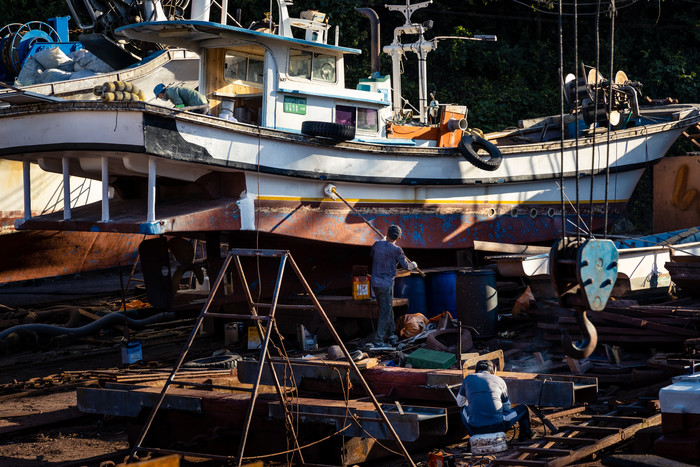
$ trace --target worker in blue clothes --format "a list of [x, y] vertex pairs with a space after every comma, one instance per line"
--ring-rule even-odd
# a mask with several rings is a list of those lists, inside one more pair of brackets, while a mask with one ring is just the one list
[[503, 432], [507, 431], [517, 423], [519, 424], [519, 440], [524, 441], [532, 438], [533, 434], [530, 427], [529, 408], [523, 404], [511, 408], [505, 381], [500, 377], [495, 375], [493, 362], [486, 360], [481, 360], [476, 364], [475, 373], [467, 375], [464, 379], [457, 396], [457, 404], [461, 407], [461, 418], [470, 435]]
[[197, 113], [206, 114], [208, 110], [208, 99], [202, 94], [195, 90], [181, 86], [166, 86], [160, 82], [154, 89], [154, 93], [158, 99], [165, 100], [169, 100], [176, 108], [199, 107], [187, 110]]
[[378, 241], [373, 244], [371, 252], [372, 263], [371, 280], [371, 286], [379, 307], [379, 315], [375, 337], [375, 344], [380, 345], [387, 343], [394, 344], [398, 341], [395, 331], [393, 308], [394, 281], [398, 264], [409, 271], [417, 268], [417, 263], [409, 260], [405, 255], [401, 247], [395, 244], [402, 234], [401, 227], [392, 224], [388, 229], [386, 238]]

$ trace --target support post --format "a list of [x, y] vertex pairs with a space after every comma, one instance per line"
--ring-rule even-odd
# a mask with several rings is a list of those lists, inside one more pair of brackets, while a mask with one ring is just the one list
[[31, 219], [31, 195], [30, 172], [30, 163], [27, 161], [23, 161], [23, 181], [24, 203], [24, 219]]
[[148, 202], [147, 211], [147, 222], [151, 223], [155, 222], [155, 210], [156, 188], [156, 160], [153, 158], [149, 158], [148, 165], [148, 191], [147, 204]]
[[63, 187], [64, 201], [64, 220], [69, 220], [72, 218], [71, 211], [71, 197], [70, 182], [69, 163], [69, 159], [63, 156], [62, 161]]
[[221, 3], [221, 21], [220, 21], [222, 25], [226, 25], [227, 21], [228, 0], [222, 0]]
[[109, 222], [110, 218], [109, 207], [109, 180], [108, 161], [108, 157], [101, 157], [101, 167], [102, 189], [102, 222]]

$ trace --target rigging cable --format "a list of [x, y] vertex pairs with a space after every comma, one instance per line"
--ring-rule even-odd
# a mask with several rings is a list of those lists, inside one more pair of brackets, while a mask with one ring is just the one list
[[[608, 194], [610, 178], [610, 151], [611, 131], [610, 122], [608, 117], [607, 145], [606, 162], [605, 192], [604, 217], [604, 238], [607, 239], [608, 231], [609, 199]], [[610, 72], [608, 102], [608, 116], [612, 113], [612, 104], [613, 98], [612, 94], [614, 47], [614, 35], [615, 31], [614, 26], [614, 21], [616, 13], [615, 0], [611, 0], [610, 7], [611, 26], [610, 39]]]
[[563, 60], [562, 5], [562, 0], [559, 0], [559, 15], [558, 19], [559, 39], [559, 54], [560, 66], [559, 70], [561, 86], [560, 89], [560, 131], [561, 135], [560, 140], [560, 178], [561, 216], [561, 224], [562, 240], [564, 240], [566, 236], [566, 207], [564, 201], [564, 193], [563, 189], [564, 185], [564, 172], [563, 168], [564, 162], [564, 136], [565, 132], [564, 115], [564, 84], [563, 71], [564, 67]]
[[[594, 189], [596, 157], [596, 133], [595, 129], [598, 124], [598, 113], [597, 109], [599, 94], [599, 86], [595, 86], [594, 91], [594, 109], [593, 127], [591, 157], [591, 174], [589, 204], [589, 224], [592, 232], [593, 227], [594, 205]], [[595, 59], [596, 81], [600, 64], [600, 0], [598, 0], [597, 5], [595, 24]]]
[[[580, 244], [580, 200], [579, 189], [580, 185], [579, 154], [579, 132], [578, 125], [581, 115], [580, 100], [576, 92], [575, 105], [575, 123], [574, 127], [575, 143], [575, 192], [576, 206], [575, 210], [576, 216], [576, 235], [577, 243]], [[576, 84], [578, 80], [578, 65], [579, 61], [578, 52], [578, 1], [574, 0], [574, 60], [576, 75]], [[583, 79], [586, 80], [585, 71], [582, 66]], [[562, 165], [562, 171], [565, 169]]]

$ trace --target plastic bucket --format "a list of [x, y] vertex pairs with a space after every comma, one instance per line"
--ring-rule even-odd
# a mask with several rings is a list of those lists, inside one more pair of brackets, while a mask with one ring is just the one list
[[472, 327], [478, 331], [480, 337], [490, 337], [496, 335], [498, 328], [498, 298], [495, 271], [488, 269], [460, 270], [456, 276], [456, 318], [464, 325]]
[[143, 359], [142, 354], [142, 348], [141, 343], [138, 339], [133, 341], [123, 342], [121, 344], [122, 364], [131, 364], [139, 362]]
[[426, 292], [425, 282], [421, 276], [417, 274], [412, 274], [405, 276], [395, 278], [394, 295], [397, 298], [406, 298], [409, 300], [408, 309], [409, 314], [418, 313], [427, 315]]
[[456, 310], [456, 284], [457, 270], [445, 270], [447, 271], [432, 272], [427, 274], [427, 317], [432, 317], [440, 314], [445, 311], [449, 311], [454, 318]]

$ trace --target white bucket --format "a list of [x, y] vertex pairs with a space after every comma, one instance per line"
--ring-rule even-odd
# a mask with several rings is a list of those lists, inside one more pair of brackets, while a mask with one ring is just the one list
[[472, 436], [470, 436], [469, 441], [472, 453], [476, 455], [484, 455], [503, 451], [507, 449], [507, 444], [505, 434], [504, 432], [497, 432], [495, 433], [479, 434]]

